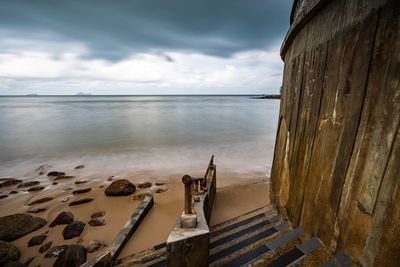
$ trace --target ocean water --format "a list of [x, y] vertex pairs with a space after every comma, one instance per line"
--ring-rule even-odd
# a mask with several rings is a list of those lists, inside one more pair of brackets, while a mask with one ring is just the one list
[[111, 173], [136, 172], [150, 171], [166, 175], [170, 173], [193, 173], [197, 175], [205, 170], [210, 156], [214, 154], [219, 175], [269, 175], [272, 161], [279, 109], [279, 100], [252, 99], [247, 96], [59, 96], [57, 97], [0, 97], [0, 177], [30, 176], [38, 166], [45, 164], [58, 169], [71, 169], [78, 164], [84, 164], [86, 174], [107, 175]]

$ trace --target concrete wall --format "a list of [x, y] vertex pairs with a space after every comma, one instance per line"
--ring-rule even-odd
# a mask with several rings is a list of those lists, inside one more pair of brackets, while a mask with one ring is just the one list
[[364, 266], [397, 266], [400, 262], [400, 135], [399, 131], [400, 111], [400, 0], [309, 0], [293, 12], [293, 22], [282, 46], [281, 54], [285, 63], [280, 116], [272, 171], [271, 186], [273, 200], [282, 213], [286, 213], [295, 226], [299, 226], [309, 235], [317, 235], [333, 253], [339, 249]]

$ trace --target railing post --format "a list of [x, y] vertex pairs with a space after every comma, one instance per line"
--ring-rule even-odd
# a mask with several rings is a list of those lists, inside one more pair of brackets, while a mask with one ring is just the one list
[[197, 227], [197, 215], [194, 209], [193, 204], [192, 188], [193, 182], [193, 178], [188, 175], [186, 175], [182, 177], [182, 183], [183, 181], [185, 187], [184, 198], [184, 211], [181, 216], [180, 220], [180, 224], [182, 228], [193, 228]]

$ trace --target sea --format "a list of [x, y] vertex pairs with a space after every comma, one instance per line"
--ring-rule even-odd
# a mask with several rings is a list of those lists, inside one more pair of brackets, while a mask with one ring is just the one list
[[255, 99], [250, 96], [36, 96], [12, 97], [0, 97], [0, 177], [29, 177], [37, 174], [36, 168], [46, 165], [49, 169], [63, 171], [73, 170], [78, 165], [85, 165], [84, 175], [104, 176], [127, 173], [149, 173], [160, 176], [186, 174], [201, 175], [205, 170], [211, 155], [215, 155], [218, 174], [226, 177], [268, 177], [271, 169], [279, 112], [279, 100]]

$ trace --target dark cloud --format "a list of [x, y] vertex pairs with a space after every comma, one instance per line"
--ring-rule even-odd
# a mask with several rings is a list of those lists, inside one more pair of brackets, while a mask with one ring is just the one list
[[34, 0], [14, 0], [10, 1], [0, 0], [0, 30], [5, 32], [27, 38], [50, 38], [59, 41], [77, 41], [85, 43], [90, 49], [90, 57], [103, 58], [111, 60], [119, 59], [133, 52], [160, 52], [168, 50], [192, 51], [224, 57], [228, 57], [234, 53], [254, 49], [265, 49], [281, 41], [288, 26], [291, 1], [287, 0], [126, 0], [113, 1], [109, 0]]

